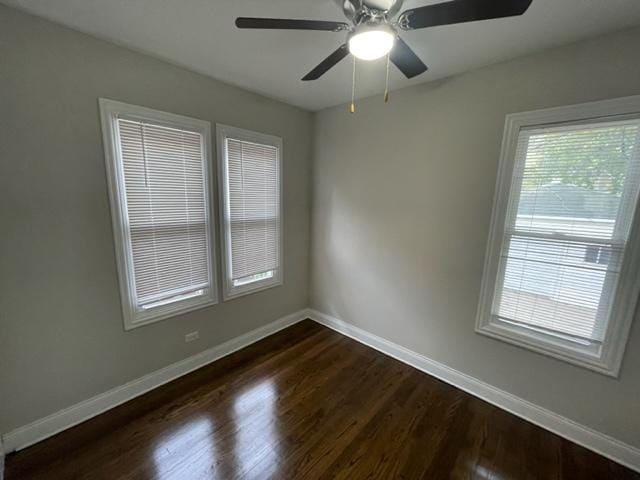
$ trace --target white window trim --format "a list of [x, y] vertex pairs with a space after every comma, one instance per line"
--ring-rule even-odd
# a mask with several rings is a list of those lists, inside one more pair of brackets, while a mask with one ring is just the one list
[[613, 377], [618, 377], [640, 290], [640, 207], [635, 209], [632, 226], [622, 264], [622, 269], [612, 303], [611, 314], [602, 347], [596, 352], [572, 347], [565, 342], [499, 325], [491, 322], [491, 307], [495, 289], [506, 214], [512, 180], [518, 136], [521, 129], [527, 127], [597, 120], [609, 120], [613, 117], [640, 118], [640, 95], [582, 104], [507, 115], [505, 125], [489, 235], [485, 258], [475, 332], [538, 352]]
[[[216, 275], [215, 240], [214, 224], [211, 210], [212, 192], [211, 165], [211, 127], [210, 122], [102, 98], [99, 102], [112, 221], [123, 317], [124, 329], [129, 330], [192, 311], [216, 304], [218, 300]], [[156, 307], [146, 312], [139, 312], [135, 304], [134, 276], [128, 229], [128, 216], [125, 196], [121, 154], [116, 121], [119, 116], [171, 127], [191, 130], [202, 135], [206, 187], [205, 192], [205, 211], [208, 227], [208, 247], [210, 287], [205, 295], [187, 299]]]
[[[245, 295], [282, 285], [284, 280], [284, 248], [283, 227], [284, 221], [282, 213], [283, 209], [283, 143], [280, 137], [256, 132], [222, 124], [216, 124], [218, 165], [218, 181], [220, 193], [220, 232], [222, 249], [223, 293], [223, 299], [227, 301]], [[230, 138], [274, 146], [278, 149], [279, 175], [279, 231], [280, 245], [279, 268], [272, 278], [261, 280], [240, 286], [233, 286], [231, 278], [231, 249], [230, 230], [227, 226], [229, 217], [229, 205], [227, 164], [225, 144], [227, 138]]]

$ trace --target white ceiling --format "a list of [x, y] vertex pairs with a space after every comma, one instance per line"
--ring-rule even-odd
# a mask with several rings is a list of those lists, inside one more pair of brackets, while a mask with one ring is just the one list
[[[351, 62], [347, 58], [316, 82], [303, 82], [299, 79], [343, 42], [346, 33], [294, 31], [239, 30], [233, 25], [236, 16], [255, 16], [331, 20], [345, 20], [334, 0], [21, 0], [0, 0], [7, 5], [14, 6], [79, 30], [158, 57], [229, 83], [311, 110], [316, 110], [348, 101], [351, 93]], [[430, 68], [428, 72], [409, 81], [392, 67], [390, 82], [393, 89], [440, 78], [527, 53], [640, 24], [640, 0], [534, 0], [525, 16], [512, 18], [439, 27], [402, 33], [403, 37]], [[384, 60], [367, 63], [360, 62], [357, 72], [357, 97], [363, 97], [382, 92], [384, 88], [385, 66]], [[405, 0], [404, 9], [437, 2], [433, 0]]]

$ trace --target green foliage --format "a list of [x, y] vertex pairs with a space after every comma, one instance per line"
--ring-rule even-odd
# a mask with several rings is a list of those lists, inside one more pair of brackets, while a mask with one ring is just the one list
[[577, 186], [617, 195], [621, 193], [634, 147], [640, 135], [638, 125], [618, 125], [605, 127], [579, 129], [568, 131], [530, 135], [523, 184], [523, 191], [535, 190], [544, 185], [555, 183]]

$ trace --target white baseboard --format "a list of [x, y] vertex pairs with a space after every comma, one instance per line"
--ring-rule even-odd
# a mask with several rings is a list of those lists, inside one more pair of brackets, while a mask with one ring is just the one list
[[304, 309], [281, 318], [263, 326], [209, 349], [91, 398], [7, 433], [2, 436], [6, 453], [24, 448], [89, 419], [158, 387], [258, 341], [300, 321], [308, 318], [308, 310]]
[[0, 480], [3, 478], [4, 453], [22, 449], [91, 418], [160, 386], [245, 347], [304, 319], [309, 318], [336, 331], [465, 391], [528, 421], [636, 471], [640, 472], [640, 450], [490, 385], [348, 323], [315, 310], [305, 309], [284, 317], [205, 351], [55, 413], [5, 434], [0, 440]]
[[437, 378], [515, 415], [640, 473], [640, 450], [613, 438], [550, 411], [433, 360], [346, 322], [315, 310], [310, 309], [308, 313], [309, 318], [338, 332]]

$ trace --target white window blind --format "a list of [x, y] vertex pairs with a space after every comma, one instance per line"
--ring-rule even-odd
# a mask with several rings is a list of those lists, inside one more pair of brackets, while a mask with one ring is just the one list
[[245, 292], [268, 285], [279, 283], [281, 278], [281, 231], [280, 202], [281, 148], [279, 139], [272, 137], [229, 127], [219, 126], [223, 160], [222, 173], [225, 212], [224, 217], [224, 231], [226, 251], [225, 257], [227, 268], [227, 295]]
[[115, 184], [112, 189], [113, 210], [117, 215], [115, 222], [121, 255], [120, 261], [121, 281], [126, 299], [125, 316], [129, 327], [185, 311], [215, 301], [211, 252], [207, 166], [207, 139], [208, 123], [200, 121], [114, 102], [105, 101], [106, 118], [112, 137], [113, 152], [108, 151]]
[[508, 204], [498, 270], [498, 279], [492, 304], [492, 315], [496, 321], [546, 334], [581, 345], [600, 345], [604, 340], [612, 304], [632, 223], [640, 182], [640, 120], [604, 121], [571, 125], [522, 129], [518, 135], [511, 192]]
[[118, 122], [121, 147], [136, 296], [138, 303], [142, 308], [188, 295], [200, 294], [209, 287], [208, 248], [202, 146], [201, 134], [121, 118]]

